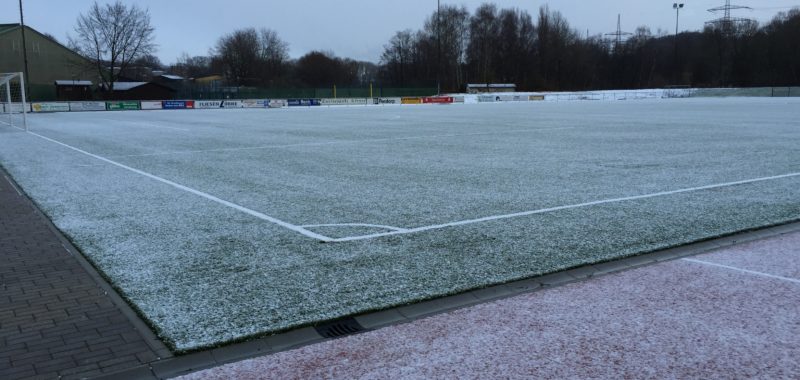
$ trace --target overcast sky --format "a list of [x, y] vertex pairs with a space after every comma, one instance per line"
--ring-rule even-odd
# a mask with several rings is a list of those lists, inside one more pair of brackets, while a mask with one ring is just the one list
[[[123, 0], [124, 4], [137, 4], [150, 10], [159, 48], [157, 54], [165, 64], [173, 63], [183, 51], [191, 55], [205, 55], [221, 35], [242, 27], [266, 27], [276, 30], [290, 45], [292, 57], [297, 57], [311, 50], [329, 50], [338, 55], [362, 60], [377, 61], [384, 45], [396, 31], [406, 29], [420, 29], [424, 19], [436, 9], [436, 0], [342, 0], [338, 1], [320, 0], [194, 0]], [[673, 0], [556, 0], [550, 1], [524, 0], [494, 0], [499, 7], [515, 7], [535, 14], [540, 5], [547, 4], [564, 14], [573, 28], [592, 34], [610, 32], [616, 30], [616, 15], [621, 12], [623, 30], [632, 32], [638, 25], [649, 25], [654, 33], [659, 29], [674, 31], [675, 13], [672, 9]], [[95, 0], [23, 0], [26, 24], [42, 32], [50, 33], [63, 42], [72, 31], [78, 15], [88, 9]], [[736, 11], [737, 16], [754, 18], [762, 22], [770, 19], [778, 12], [800, 5], [800, 0], [733, 0], [738, 4], [752, 6], [754, 10]], [[686, 7], [681, 13], [681, 30], [700, 30], [705, 21], [715, 17], [705, 10], [722, 4], [725, 0], [684, 0]], [[18, 23], [18, 0], [0, 0], [0, 23]], [[471, 12], [486, 0], [442, 0], [443, 4], [466, 5]]]

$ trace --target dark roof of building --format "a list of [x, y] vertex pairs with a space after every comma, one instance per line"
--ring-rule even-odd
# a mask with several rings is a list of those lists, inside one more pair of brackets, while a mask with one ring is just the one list
[[[115, 82], [114, 85], [114, 91], [126, 91], [148, 84], [148, 82]], [[102, 86], [104, 89], [106, 86], [104, 83]]]
[[0, 34], [13, 30], [18, 28], [20, 24], [0, 24]]
[[86, 80], [56, 80], [55, 83], [56, 86], [92, 86], [93, 82]]
[[[30, 26], [26, 25], [25, 30], [32, 32], [39, 35], [43, 37], [57, 46], [63, 49], [88, 62], [88, 59], [79, 54], [73, 50], [67, 47], [58, 41], [48, 36], [43, 34], [35, 29], [31, 28]], [[0, 35], [9, 32], [20, 29], [20, 24], [16, 23], [17, 24], [0, 24]]]
[[470, 88], [513, 88], [517, 86], [514, 84], [487, 84], [483, 83], [485, 84], [468, 84], [467, 87]]
[[[176, 90], [158, 83], [152, 82], [114, 82], [114, 91], [129, 91], [139, 87], [146, 86], [144, 85], [150, 86], [154, 86], [163, 88], [172, 91]], [[105, 84], [100, 84], [100, 87], [105, 89], [108, 86]]]

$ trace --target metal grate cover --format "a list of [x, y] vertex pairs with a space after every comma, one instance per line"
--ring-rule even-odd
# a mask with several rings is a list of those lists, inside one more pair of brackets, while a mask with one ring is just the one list
[[342, 319], [319, 325], [315, 327], [316, 331], [325, 338], [337, 338], [365, 331], [365, 328], [358, 323], [353, 317]]

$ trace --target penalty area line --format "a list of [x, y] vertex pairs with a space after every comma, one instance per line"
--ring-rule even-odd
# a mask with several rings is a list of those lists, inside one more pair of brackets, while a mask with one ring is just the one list
[[319, 234], [313, 232], [301, 227], [270, 216], [209, 194], [183, 185], [123, 164], [89, 152], [62, 142], [53, 139], [33, 132], [26, 132], [37, 137], [104, 162], [162, 183], [228, 207], [239, 211], [265, 221], [275, 224], [314, 239], [326, 242], [332, 241], [332, 238]]
[[109, 156], [114, 158], [143, 157], [203, 153], [226, 152], [232, 152], [275, 149], [302, 147], [311, 147], [350, 144], [396, 141], [430, 139], [441, 138], [492, 135], [501, 135], [505, 133], [525, 133], [542, 132], [574, 129], [577, 127], [555, 127], [553, 128], [545, 128], [519, 129], [502, 131], [482, 132], [458, 134], [423, 135], [399, 137], [345, 140], [301, 143], [278, 145], [268, 145], [247, 147], [229, 148], [224, 148], [200, 150], [172, 151], [140, 154], [113, 156]]
[[346, 242], [364, 240], [389, 236], [409, 234], [441, 229], [484, 222], [514, 218], [533, 215], [606, 204], [645, 199], [692, 192], [715, 189], [747, 184], [781, 179], [795, 177], [800, 177], [800, 172], [786, 174], [717, 184], [673, 190], [641, 195], [607, 199], [582, 203], [541, 209], [501, 215], [496, 215], [473, 219], [406, 229], [405, 231], [395, 231], [334, 239], [331, 242]]

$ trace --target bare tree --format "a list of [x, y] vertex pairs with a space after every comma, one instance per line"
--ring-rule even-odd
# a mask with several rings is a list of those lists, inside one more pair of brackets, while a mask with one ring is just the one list
[[196, 56], [194, 57], [190, 56], [186, 53], [182, 53], [177, 62], [169, 67], [169, 71], [186, 78], [197, 78], [212, 75], [213, 73], [212, 64], [212, 60], [210, 57], [202, 56]]
[[154, 34], [155, 29], [151, 25], [149, 11], [135, 5], [127, 6], [118, 0], [114, 4], [99, 5], [96, 1], [88, 12], [79, 16], [75, 27], [76, 37], [69, 36], [69, 44], [76, 51], [90, 60], [93, 64], [103, 85], [109, 92], [113, 91], [114, 84], [133, 62], [145, 56], [150, 55], [155, 51]]
[[496, 66], [496, 62], [493, 62], [493, 57], [497, 47], [497, 43], [499, 27], [497, 15], [498, 14], [497, 7], [493, 4], [485, 3], [476, 10], [469, 23], [470, 35], [469, 33], [468, 53], [469, 61], [472, 68], [472, 77], [484, 83], [489, 83], [495, 80], [493, 70]]
[[345, 86], [350, 85], [356, 82], [358, 78], [358, 66], [354, 65], [354, 61], [341, 59], [335, 56], [332, 52], [313, 51], [296, 60], [295, 68], [295, 77], [301, 84], [311, 87], [328, 87], [334, 85], [340, 85]]
[[258, 33], [254, 28], [249, 28], [235, 31], [220, 38], [215, 49], [215, 54], [223, 61], [226, 79], [231, 83], [238, 85], [251, 85], [258, 81], [257, 75], [258, 65], [260, 58], [260, 43]]
[[396, 33], [391, 39], [388, 44], [384, 46], [384, 51], [381, 57], [381, 64], [385, 67], [385, 72], [390, 82], [397, 85], [406, 86], [406, 82], [412, 62], [415, 41], [413, 33], [410, 29]]
[[444, 90], [451, 91], [457, 91], [462, 87], [464, 78], [462, 67], [465, 63], [465, 55], [470, 14], [465, 6], [442, 5], [439, 12], [433, 13], [425, 23], [424, 32], [436, 43], [437, 53], [435, 67], [439, 67], [441, 84]]
[[262, 79], [265, 83], [274, 81], [277, 78], [285, 74], [287, 68], [287, 64], [289, 60], [289, 45], [281, 39], [276, 31], [264, 28], [260, 30], [260, 54], [263, 68]]
[[217, 43], [214, 53], [224, 65], [225, 75], [229, 82], [239, 85], [247, 85], [268, 84], [285, 73], [289, 58], [288, 53], [288, 44], [280, 38], [276, 32], [268, 29], [263, 29], [259, 31], [254, 28], [239, 29], [230, 34], [221, 37]]

